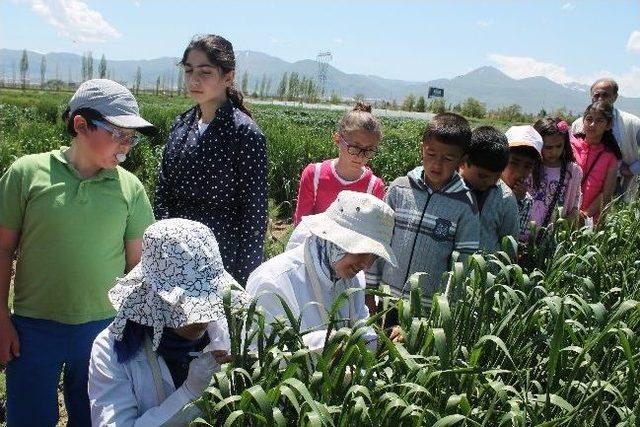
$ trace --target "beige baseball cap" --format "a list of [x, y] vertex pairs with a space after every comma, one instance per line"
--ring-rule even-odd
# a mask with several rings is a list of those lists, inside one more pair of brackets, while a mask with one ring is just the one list
[[522, 125], [520, 126], [513, 126], [508, 129], [505, 135], [506, 135], [508, 142], [510, 148], [515, 147], [529, 147], [533, 148], [540, 158], [543, 145], [543, 140], [541, 135], [530, 125]]

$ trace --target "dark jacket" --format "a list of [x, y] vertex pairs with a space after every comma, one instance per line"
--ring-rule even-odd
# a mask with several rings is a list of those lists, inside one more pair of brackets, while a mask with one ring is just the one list
[[199, 108], [194, 107], [177, 117], [171, 130], [164, 152], [158, 175], [154, 206], [156, 220], [177, 217], [198, 221], [212, 229], [218, 242], [225, 268], [243, 287], [249, 274], [262, 262], [263, 244], [267, 220], [267, 165], [266, 142], [264, 135], [252, 119], [227, 101], [216, 112], [215, 117], [201, 136], [198, 130]]

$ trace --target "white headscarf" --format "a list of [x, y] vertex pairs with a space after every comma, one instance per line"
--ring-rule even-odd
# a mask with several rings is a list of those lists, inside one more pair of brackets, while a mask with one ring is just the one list
[[[356, 276], [350, 279], [344, 279], [339, 277], [335, 271], [333, 265], [348, 253], [332, 242], [311, 234], [305, 241], [305, 259], [306, 269], [311, 281], [310, 285], [314, 287], [314, 280], [321, 287], [336, 298], [341, 293], [348, 289], [361, 287]], [[331, 304], [325, 301], [318, 301], [327, 310], [331, 310]]]

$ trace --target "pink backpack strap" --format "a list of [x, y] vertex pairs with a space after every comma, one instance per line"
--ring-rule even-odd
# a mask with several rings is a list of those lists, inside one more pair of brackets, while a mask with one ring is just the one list
[[377, 177], [373, 174], [372, 174], [366, 191], [368, 194], [372, 194], [373, 188], [375, 184]]
[[314, 208], [315, 208], [318, 189], [322, 163], [315, 163], [314, 168], [313, 186], [314, 188]]

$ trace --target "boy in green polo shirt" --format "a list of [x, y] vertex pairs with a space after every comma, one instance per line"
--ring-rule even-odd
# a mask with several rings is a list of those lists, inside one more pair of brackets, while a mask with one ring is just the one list
[[[88, 364], [92, 342], [97, 334], [108, 325], [114, 313], [106, 294], [116, 277], [121, 276], [139, 262], [143, 231], [154, 221], [150, 203], [142, 185], [135, 176], [118, 165], [137, 141], [135, 133], [154, 134], [155, 127], [140, 117], [136, 100], [124, 86], [110, 80], [94, 79], [82, 84], [72, 98], [63, 118], [73, 138], [71, 146], [45, 153], [24, 156], [14, 162], [0, 180], [0, 364], [7, 365], [7, 423], [12, 426], [55, 425], [58, 419], [57, 386], [62, 372], [66, 407], [70, 425], [91, 425], [87, 389]], [[14, 315], [8, 311], [8, 296], [11, 266], [15, 253], [17, 262], [14, 289]]]

